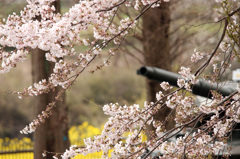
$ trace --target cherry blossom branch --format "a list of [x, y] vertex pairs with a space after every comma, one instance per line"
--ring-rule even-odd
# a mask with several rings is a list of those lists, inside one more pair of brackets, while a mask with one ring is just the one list
[[115, 4], [112, 6], [108, 8], [104, 9], [103, 9], [96, 11], [96, 13], [100, 12], [104, 12], [109, 11], [117, 7], [118, 7], [126, 2], [126, 0], [123, 0], [119, 2], [120, 3]]
[[240, 11], [240, 7], [237, 8], [230, 13], [226, 16], [218, 20], [217, 22], [219, 22], [232, 16], [238, 12]]
[[222, 34], [220, 40], [219, 40], [217, 45], [206, 62], [201, 66], [199, 67], [197, 71], [196, 71], [194, 75], [196, 76], [202, 73], [209, 64], [211, 60], [216, 53], [220, 45], [223, 40], [224, 39], [228, 24], [228, 20], [226, 18], [224, 21], [225, 23]]
[[217, 51], [220, 45], [224, 38], [225, 34], [227, 30], [228, 22], [228, 18], [232, 16], [238, 12], [239, 10], [240, 12], [240, 7], [239, 7], [226, 16], [216, 22], [220, 22], [224, 21], [225, 25], [224, 24], [223, 32], [219, 41], [213, 52], [212, 51], [211, 55], [205, 63], [199, 68], [198, 69], [195, 73], [195, 76], [199, 75], [200, 73], [201, 75], [200, 71], [203, 72], [204, 70], [210, 62], [213, 57]]

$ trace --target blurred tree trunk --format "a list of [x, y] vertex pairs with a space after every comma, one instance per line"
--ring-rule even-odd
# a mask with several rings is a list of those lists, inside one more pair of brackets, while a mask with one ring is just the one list
[[[45, 121], [45, 123], [38, 127], [34, 134], [34, 159], [41, 159], [43, 158], [42, 154], [45, 150], [49, 152], [64, 152], [69, 146], [68, 131], [67, 108], [65, 101], [65, 97], [63, 97], [63, 102], [58, 102], [50, 118]], [[46, 61], [45, 56], [45, 52], [39, 49], [34, 49], [32, 56], [32, 75], [33, 83], [36, 83], [43, 79], [47, 79], [51, 72], [50, 72], [54, 66], [54, 63]], [[61, 88], [57, 87], [54, 92], [53, 90], [47, 94], [45, 94], [35, 97], [36, 110], [35, 115], [41, 114], [42, 111], [45, 110], [47, 104], [53, 101], [56, 95]], [[54, 2], [55, 7], [57, 12], [60, 12], [60, 0]], [[48, 153], [46, 159], [52, 159], [52, 155]]]
[[[150, 66], [152, 66], [160, 68], [167, 70], [171, 70], [170, 50], [169, 45], [169, 34], [170, 16], [169, 3], [162, 2], [160, 6], [160, 7], [149, 9], [143, 16], [143, 45], [144, 53], [145, 65]], [[148, 101], [156, 101], [156, 93], [160, 91], [161, 91], [165, 92], [160, 88], [160, 83], [151, 80], [147, 80], [147, 97]], [[167, 117], [171, 110], [170, 108], [165, 108], [157, 113], [154, 117], [156, 119], [161, 121], [165, 121], [166, 117]], [[168, 120], [165, 126], [167, 130], [173, 127], [174, 127], [174, 121], [172, 120]], [[150, 130], [153, 130], [153, 127], [151, 127]]]

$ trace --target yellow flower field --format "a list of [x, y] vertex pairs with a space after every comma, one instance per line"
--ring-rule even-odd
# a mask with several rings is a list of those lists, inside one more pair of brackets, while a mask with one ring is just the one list
[[[26, 138], [18, 139], [17, 138], [13, 139], [5, 138], [0, 140], [0, 159], [33, 159], [33, 151], [32, 153], [33, 147], [33, 141], [29, 138], [24, 137]], [[88, 122], [84, 122], [82, 125], [76, 126], [72, 126], [69, 130], [69, 135], [70, 143], [73, 145], [84, 146], [84, 142], [83, 139], [90, 137], [92, 137], [101, 133], [101, 129], [88, 124]], [[94, 159], [101, 158], [102, 154], [102, 152], [94, 152], [96, 153], [89, 154], [85, 156], [83, 155], [79, 155], [74, 158], [75, 159]], [[143, 141], [146, 141], [146, 136], [142, 134], [143, 138]], [[6, 154], [2, 154], [1, 152], [9, 152]], [[20, 153], [13, 153], [14, 151], [18, 151]], [[129, 133], [124, 135], [129, 135]], [[109, 157], [110, 155], [111, 151], [110, 153], [109, 151]]]
[[[33, 151], [32, 153], [33, 147], [33, 143], [31, 139], [26, 137], [21, 139], [14, 138], [16, 139], [3, 138], [5, 139], [0, 139], [0, 152], [10, 152], [7, 154], [0, 154], [0, 159], [33, 159]], [[84, 146], [83, 138], [92, 137], [101, 133], [101, 130], [88, 124], [88, 122], [84, 122], [82, 125], [76, 126], [72, 126], [69, 130], [69, 135], [70, 143], [73, 145]], [[83, 155], [79, 155], [74, 158], [75, 159], [88, 159], [101, 158], [102, 154], [102, 152], [97, 152], [95, 153], [89, 154], [85, 156]], [[19, 151], [19, 153], [11, 153], [15, 151]]]

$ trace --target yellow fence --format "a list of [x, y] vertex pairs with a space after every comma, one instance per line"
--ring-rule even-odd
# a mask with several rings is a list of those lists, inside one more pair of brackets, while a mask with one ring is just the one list
[[[24, 138], [20, 139], [14, 138], [16, 139], [3, 138], [5, 139], [0, 139], [0, 159], [33, 159], [33, 141], [29, 138]], [[83, 138], [92, 137], [96, 135], [100, 134], [101, 131], [100, 128], [97, 128], [90, 125], [86, 122], [85, 121], [82, 125], [76, 126], [72, 126], [69, 130], [69, 138], [72, 145], [84, 146]], [[83, 155], [79, 155], [74, 158], [75, 159], [92, 159], [101, 158], [102, 154], [102, 152], [97, 152], [95, 153], [89, 154], [85, 156]]]
[[[26, 138], [18, 139], [17, 138], [13, 139], [6, 138], [2, 139], [0, 137], [0, 159], [33, 159], [33, 142], [30, 138]], [[84, 146], [84, 142], [83, 139], [90, 137], [92, 137], [101, 133], [101, 129], [99, 128], [94, 127], [90, 125], [86, 122], [85, 121], [82, 125], [76, 126], [72, 126], [69, 130], [69, 137], [71, 145]], [[79, 155], [74, 158], [75, 159], [94, 159], [101, 158], [102, 154], [102, 152], [97, 152], [95, 153], [89, 154], [85, 156], [83, 155]], [[146, 141], [146, 135], [142, 134], [142, 141]], [[124, 135], [129, 136], [129, 132]], [[110, 157], [110, 152], [109, 155]]]
[[[16, 138], [14, 139], [4, 138], [6, 139], [0, 139], [0, 159], [33, 159], [33, 143], [30, 138], [24, 138], [20, 140]], [[79, 155], [74, 158], [75, 159], [92, 159], [101, 158], [102, 154], [102, 152], [97, 152], [95, 153], [89, 154], [85, 156], [83, 155]], [[75, 144], [79, 141], [72, 142]]]
[[[33, 156], [33, 152], [25, 152], [21, 153], [14, 153], [0, 154], [0, 159], [31, 159], [35, 158]], [[85, 156], [83, 155], [78, 155], [73, 159], [100, 159], [102, 155], [102, 152], [97, 152], [95, 153], [89, 154]]]

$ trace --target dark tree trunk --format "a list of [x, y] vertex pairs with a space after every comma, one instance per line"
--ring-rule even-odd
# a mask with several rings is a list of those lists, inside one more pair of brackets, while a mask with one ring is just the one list
[[[166, 3], [162, 2], [160, 6], [161, 7], [149, 9], [143, 16], [143, 43], [145, 63], [148, 66], [152, 66], [161, 68], [167, 70], [171, 70], [171, 64], [169, 52], [170, 52], [169, 43], [169, 34], [170, 16], [169, 3]], [[148, 101], [156, 101], [156, 93], [160, 91], [161, 91], [165, 92], [160, 88], [160, 83], [151, 80], [147, 80], [147, 95]], [[171, 110], [172, 109], [166, 108], [157, 113], [154, 118], [161, 121], [164, 121], [168, 115]], [[169, 119], [165, 126], [168, 130], [174, 126], [174, 121]]]
[[[67, 107], [65, 103], [65, 97], [63, 97], [63, 101], [57, 103], [56, 107], [54, 108], [53, 113], [50, 118], [45, 121], [45, 123], [38, 127], [34, 134], [34, 159], [43, 159], [42, 154], [44, 151], [53, 152], [64, 152], [70, 145], [68, 137], [68, 128], [67, 111]], [[54, 67], [54, 63], [46, 61], [45, 56], [45, 52], [39, 49], [34, 49], [32, 52], [32, 75], [33, 83], [36, 83], [43, 79], [47, 79], [49, 76], [53, 67]], [[35, 97], [35, 104], [36, 110], [35, 112], [36, 116], [46, 109], [46, 105], [54, 100], [56, 95], [62, 88], [56, 88], [55, 91], [52, 91], [47, 94], [45, 94]], [[60, 2], [59, 0], [54, 3], [58, 12], [60, 11]], [[52, 155], [48, 154], [46, 158], [48, 159], [52, 159]]]

